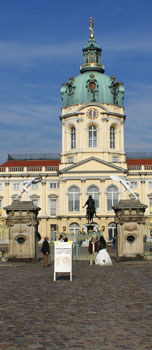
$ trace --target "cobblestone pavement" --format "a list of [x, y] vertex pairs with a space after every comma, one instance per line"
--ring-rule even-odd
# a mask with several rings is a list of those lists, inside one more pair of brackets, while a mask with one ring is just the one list
[[0, 349], [3, 350], [54, 350], [58, 349], [85, 350], [109, 350], [118, 349], [137, 350], [152, 349], [152, 261], [139, 262], [115, 263], [112, 266], [99, 267], [95, 265], [89, 266], [88, 262], [73, 262], [73, 281], [69, 282], [69, 275], [58, 274], [57, 282], [53, 282], [53, 263], [47, 268], [43, 268], [41, 264], [5, 263], [0, 263], [0, 278], [1, 282], [0, 293]]

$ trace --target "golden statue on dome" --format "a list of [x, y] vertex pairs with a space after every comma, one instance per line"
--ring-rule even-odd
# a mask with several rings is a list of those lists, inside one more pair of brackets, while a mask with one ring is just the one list
[[90, 17], [90, 24], [89, 29], [91, 33], [90, 34], [90, 38], [94, 38], [93, 24], [93, 19], [94, 18]]

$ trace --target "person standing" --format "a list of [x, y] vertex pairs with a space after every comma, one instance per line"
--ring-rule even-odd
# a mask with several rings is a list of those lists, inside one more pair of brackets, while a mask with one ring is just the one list
[[48, 241], [48, 237], [45, 237], [42, 245], [41, 251], [43, 255], [43, 267], [48, 267], [48, 258], [50, 253], [50, 249]]
[[63, 242], [64, 242], [63, 235], [60, 235], [58, 241]]
[[94, 238], [93, 237], [89, 243], [88, 252], [89, 250], [90, 256], [90, 265], [92, 265], [94, 259], [95, 262], [97, 251], [98, 253], [98, 242], [94, 240], [96, 239]]
[[99, 245], [99, 251], [103, 249], [106, 249], [106, 242], [103, 236], [103, 234], [100, 238]]
[[98, 265], [112, 265], [112, 262], [110, 257], [106, 249], [106, 241], [103, 236], [100, 237], [99, 246], [99, 251], [97, 255], [96, 254], [95, 264]]

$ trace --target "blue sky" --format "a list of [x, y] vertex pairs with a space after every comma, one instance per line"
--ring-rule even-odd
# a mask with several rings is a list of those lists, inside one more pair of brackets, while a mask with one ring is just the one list
[[1, 0], [0, 7], [0, 161], [6, 160], [8, 153], [39, 152], [61, 152], [61, 127], [59, 118], [61, 111], [61, 102], [60, 89], [63, 82], [68, 81], [68, 77], [78, 75], [80, 66], [83, 62], [82, 49], [87, 43], [89, 36], [89, 19], [92, 15], [94, 22], [94, 31], [97, 44], [101, 46], [103, 51], [101, 61], [105, 66], [105, 73], [110, 76], [114, 75], [118, 81], [123, 81], [125, 88], [125, 113], [127, 117], [125, 124], [125, 151], [150, 151], [152, 147], [152, 23], [151, 15], [152, 11], [152, 0], [146, 0], [93, 0], [66, 0], [62, 1], [46, 0]]

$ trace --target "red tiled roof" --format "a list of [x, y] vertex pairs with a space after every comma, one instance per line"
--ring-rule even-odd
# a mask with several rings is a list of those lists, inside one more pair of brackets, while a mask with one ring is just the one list
[[39, 166], [58, 166], [60, 162], [60, 160], [22, 160], [17, 161], [9, 160], [11, 161], [6, 161], [6, 162], [0, 165], [0, 167], [16, 167]]
[[152, 159], [127, 159], [126, 162], [127, 160], [127, 165], [151, 165], [152, 163]]

